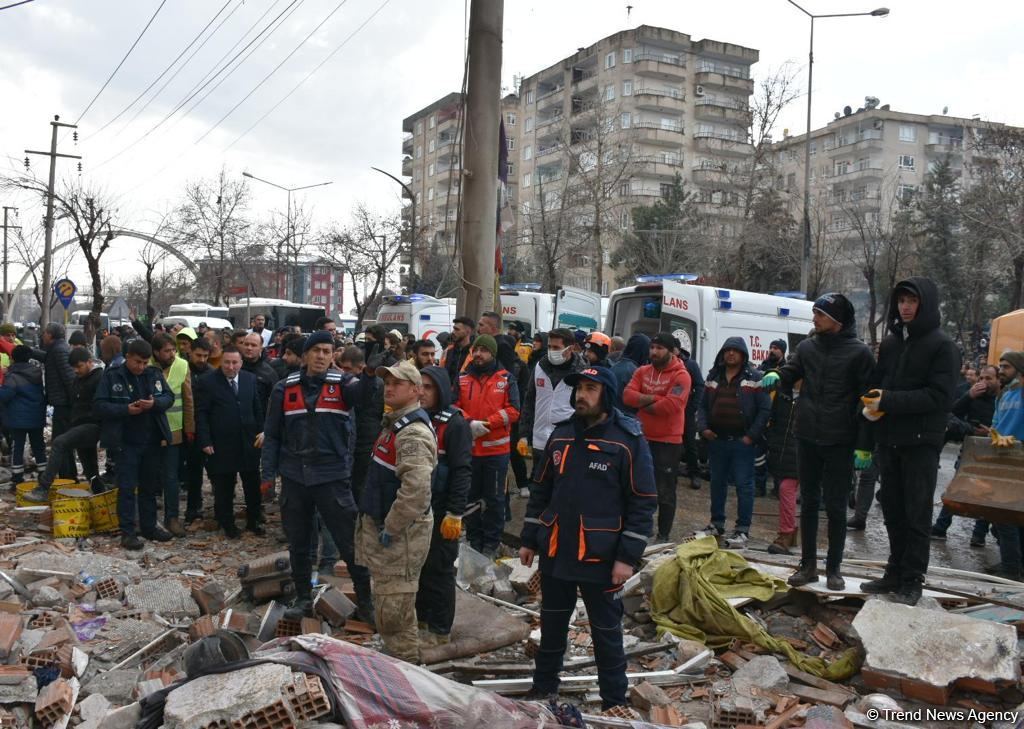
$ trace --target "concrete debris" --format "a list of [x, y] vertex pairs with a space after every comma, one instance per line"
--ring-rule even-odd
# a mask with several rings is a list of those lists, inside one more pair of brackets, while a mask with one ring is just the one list
[[758, 692], [784, 693], [789, 685], [789, 678], [778, 659], [773, 656], [762, 655], [754, 658], [738, 669], [732, 676], [733, 689], [742, 696], [752, 697]]
[[83, 721], [97, 721], [103, 718], [108, 712], [111, 707], [110, 701], [102, 695], [93, 693], [78, 703], [76, 710]]
[[167, 619], [172, 619], [185, 617], [194, 618], [200, 616], [200, 611], [188, 588], [177, 580], [149, 580], [125, 586], [125, 602], [131, 608], [146, 610], [158, 614]]
[[202, 676], [168, 693], [164, 713], [164, 729], [201, 729], [212, 726], [230, 726], [244, 715], [264, 713], [270, 716], [280, 713], [288, 715], [292, 723], [263, 724], [267, 726], [291, 726], [297, 723], [284, 697], [286, 688], [293, 684], [292, 671], [286, 666], [275, 664], [263, 664], [225, 673]]

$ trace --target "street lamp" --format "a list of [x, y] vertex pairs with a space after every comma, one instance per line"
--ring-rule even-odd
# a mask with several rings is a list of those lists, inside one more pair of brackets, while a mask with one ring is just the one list
[[405, 183], [394, 175], [376, 167], [370, 168], [388, 177], [400, 185], [408, 195], [411, 201], [411, 212], [410, 241], [409, 245], [410, 251], [409, 282], [415, 283], [414, 276], [417, 235], [416, 208], [416, 196], [412, 189]]
[[248, 172], [242, 172], [243, 177], [259, 181], [284, 191], [287, 193], [286, 234], [286, 251], [291, 251], [294, 243], [291, 219], [291, 205], [292, 193], [295, 192], [312, 188], [330, 185], [334, 181], [329, 181], [302, 186], [289, 188], [256, 176]]
[[808, 294], [811, 250], [810, 201], [810, 164], [812, 89], [813, 67], [814, 21], [818, 19], [830, 18], [871, 16], [876, 17], [886, 17], [890, 9], [882, 7], [868, 12], [825, 14], [813, 14], [792, 0], [786, 0], [811, 20], [809, 49], [805, 151], [803, 223], [803, 253], [801, 259], [801, 273], [800, 290]]

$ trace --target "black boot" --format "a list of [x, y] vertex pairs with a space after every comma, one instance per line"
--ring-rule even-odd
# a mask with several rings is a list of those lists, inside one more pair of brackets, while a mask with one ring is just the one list
[[919, 582], [905, 582], [900, 585], [898, 590], [891, 596], [890, 600], [904, 605], [915, 606], [922, 596], [922, 584]]
[[374, 613], [374, 607], [371, 590], [369, 584], [360, 583], [354, 585], [357, 601], [357, 607], [355, 615], [356, 619], [366, 623], [376, 629]]
[[827, 588], [832, 591], [841, 591], [845, 589], [845, 581], [842, 577], [838, 568], [828, 569], [826, 583]]
[[802, 563], [797, 571], [792, 574], [788, 579], [789, 586], [797, 587], [818, 581], [817, 565], [813, 562]]
[[313, 602], [310, 593], [305, 593], [297, 596], [293, 603], [284, 613], [284, 617], [290, 620], [300, 620], [305, 617], [311, 617], [313, 613]]
[[866, 581], [861, 583], [861, 591], [867, 594], [883, 594], [894, 593], [898, 591], [900, 587], [900, 578], [887, 570], [881, 579]]

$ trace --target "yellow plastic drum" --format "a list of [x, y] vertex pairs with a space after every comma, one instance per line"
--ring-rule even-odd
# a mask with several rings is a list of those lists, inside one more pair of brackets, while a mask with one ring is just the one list
[[41, 504], [26, 500], [25, 495], [34, 490], [38, 485], [36, 481], [24, 481], [16, 485], [16, 507], [25, 507], [46, 506]]
[[59, 498], [57, 493], [62, 489], [76, 488], [80, 485], [74, 479], [55, 479], [51, 485], [49, 491], [49, 500], [51, 503]]
[[88, 536], [91, 531], [91, 508], [90, 504], [91, 494], [88, 490], [64, 488], [58, 490], [55, 501], [51, 502], [51, 507], [53, 515], [53, 534], [54, 538], [83, 537]]
[[119, 529], [119, 523], [117, 509], [117, 499], [118, 493], [117, 489], [112, 489], [90, 497], [90, 516], [92, 529], [96, 532], [112, 532]]

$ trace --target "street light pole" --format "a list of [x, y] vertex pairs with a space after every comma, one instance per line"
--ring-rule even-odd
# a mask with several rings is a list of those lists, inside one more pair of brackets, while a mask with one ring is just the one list
[[809, 42], [806, 129], [804, 144], [804, 179], [803, 202], [803, 249], [801, 259], [801, 269], [800, 290], [806, 295], [808, 294], [811, 254], [810, 189], [811, 114], [812, 110], [813, 53], [814, 43], [814, 20], [828, 18], [873, 16], [877, 17], [886, 17], [890, 12], [888, 8], [880, 8], [867, 12], [828, 14], [813, 14], [792, 0], [786, 0], [810, 19], [810, 38]]
[[[416, 258], [416, 246], [418, 234], [418, 230], [416, 220], [416, 196], [412, 189], [405, 183], [395, 176], [381, 169], [374, 167], [370, 168], [390, 178], [400, 185], [404, 191], [408, 194], [411, 201], [410, 250], [409, 280], [414, 282], [414, 277]], [[409, 293], [415, 293], [413, 290]]]

